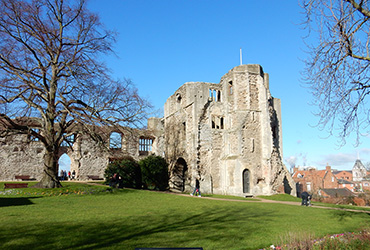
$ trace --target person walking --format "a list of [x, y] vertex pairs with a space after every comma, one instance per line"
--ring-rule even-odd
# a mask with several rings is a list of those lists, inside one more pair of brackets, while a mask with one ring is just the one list
[[198, 194], [198, 197], [201, 197], [200, 187], [200, 183], [198, 177], [196, 180], [196, 184], [194, 190], [191, 194], [191, 196]]
[[305, 190], [301, 195], [302, 201], [301, 205], [304, 206], [302, 205], [308, 206], [309, 204], [309, 200], [311, 197]]

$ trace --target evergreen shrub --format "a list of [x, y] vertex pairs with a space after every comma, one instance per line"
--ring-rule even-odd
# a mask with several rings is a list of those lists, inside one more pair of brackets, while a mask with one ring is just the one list
[[141, 189], [142, 185], [142, 181], [140, 165], [131, 157], [126, 157], [126, 158], [118, 160], [116, 160], [108, 164], [107, 169], [106, 167], [104, 175], [105, 179], [105, 184], [109, 184], [110, 183], [112, 178], [115, 173], [118, 173], [121, 178], [122, 183], [124, 188], [125, 187], [132, 188]]
[[143, 185], [145, 189], [159, 190], [163, 191], [168, 189], [169, 176], [168, 173], [168, 165], [166, 161], [163, 157], [151, 155], [139, 161], [139, 164], [141, 168]]

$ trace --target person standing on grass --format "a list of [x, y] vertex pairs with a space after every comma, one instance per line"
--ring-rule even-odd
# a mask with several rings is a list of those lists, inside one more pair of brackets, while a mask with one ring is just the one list
[[196, 180], [196, 184], [194, 190], [191, 194], [192, 197], [195, 193], [195, 196], [198, 192], [198, 197], [201, 197], [200, 187], [200, 183], [198, 177]]
[[115, 173], [112, 177], [111, 182], [111, 186], [115, 188], [117, 185], [120, 177], [118, 173]]
[[303, 206], [303, 205], [307, 206], [309, 205], [308, 202], [311, 197], [305, 190], [301, 195], [302, 201], [301, 205]]

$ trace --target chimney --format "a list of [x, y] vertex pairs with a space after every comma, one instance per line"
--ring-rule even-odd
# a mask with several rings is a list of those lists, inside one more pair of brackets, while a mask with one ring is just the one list
[[327, 165], [326, 167], [326, 171], [331, 172], [331, 166]]

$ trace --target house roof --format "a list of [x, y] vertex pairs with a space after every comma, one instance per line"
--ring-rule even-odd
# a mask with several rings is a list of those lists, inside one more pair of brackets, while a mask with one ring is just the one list
[[322, 191], [326, 193], [328, 195], [332, 197], [346, 197], [355, 195], [348, 189], [346, 188], [340, 188], [338, 189], [322, 189]]
[[347, 180], [343, 179], [338, 179], [338, 183], [341, 184], [352, 184], [354, 183]]
[[352, 174], [352, 170], [346, 170], [342, 171], [338, 170], [340, 171], [336, 170], [332, 172], [334, 175], [337, 175], [343, 172], [345, 173]]
[[353, 169], [363, 169], [361, 170], [366, 169], [362, 163], [361, 160], [357, 159], [353, 167]]
[[317, 172], [316, 170], [316, 175], [321, 178], [324, 178], [327, 172], [327, 170], [318, 170]]
[[322, 170], [310, 169], [308, 170], [299, 170], [295, 171], [292, 175], [293, 178], [315, 178], [317, 177], [323, 180], [328, 172], [328, 170]]

